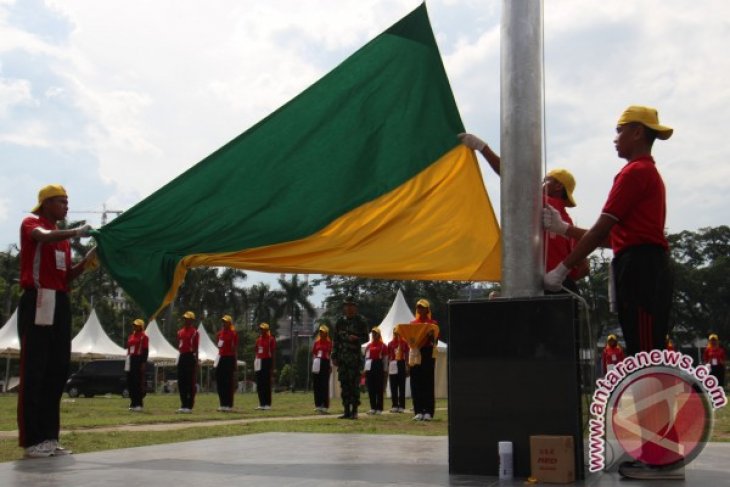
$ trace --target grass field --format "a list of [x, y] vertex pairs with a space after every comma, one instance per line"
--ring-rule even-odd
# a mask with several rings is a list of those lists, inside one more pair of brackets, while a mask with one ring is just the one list
[[[207, 438], [269, 432], [297, 432], [434, 435], [447, 435], [446, 400], [438, 400], [436, 417], [433, 422], [411, 422], [412, 414], [369, 416], [362, 410], [358, 421], [337, 420], [341, 410], [340, 401], [334, 401], [331, 415], [321, 416], [313, 412], [313, 397], [311, 393], [280, 393], [273, 396], [273, 408], [268, 411], [253, 410], [258, 403], [256, 394], [237, 394], [235, 400], [235, 411], [231, 413], [217, 413], [218, 397], [214, 394], [201, 394], [197, 396], [193, 414], [186, 415], [174, 414], [179, 405], [179, 397], [174, 394], [152, 394], [145, 397], [145, 412], [133, 413], [127, 410], [130, 401], [117, 396], [71, 399], [64, 395], [61, 408], [63, 445], [78, 453], [193, 440]], [[17, 430], [16, 409], [17, 395], [0, 395], [0, 432]], [[21, 458], [23, 451], [17, 445], [17, 435], [1, 435], [0, 440], [0, 463]], [[171, 429], [159, 431], [123, 431], [127, 425], [168, 425]], [[232, 420], [241, 420], [242, 424], [227, 424]], [[386, 398], [386, 410], [390, 403]], [[246, 420], [255, 420], [249, 423], [242, 422]]]
[[[325, 416], [316, 415], [313, 410], [312, 393], [280, 393], [273, 396], [273, 410], [256, 412], [257, 396], [249, 393], [236, 395], [234, 413], [217, 413], [218, 399], [216, 394], [198, 394], [193, 415], [174, 414], [179, 405], [177, 394], [151, 394], [145, 400], [145, 412], [133, 414], [127, 410], [128, 400], [115, 396], [70, 399], [65, 395], [62, 401], [62, 444], [78, 453], [177, 442], [216, 437], [269, 432], [294, 432], [380, 434], [447, 435], [447, 400], [437, 400], [437, 414], [433, 422], [413, 422], [410, 414], [387, 414], [380, 416], [367, 416], [362, 409], [359, 421], [337, 420], [341, 407], [339, 401], [333, 401], [332, 414]], [[23, 452], [17, 445], [17, 435], [1, 433], [17, 430], [16, 411], [17, 395], [0, 395], [0, 463], [20, 459]], [[730, 441], [730, 408], [716, 410], [712, 441]], [[141, 426], [142, 430], [124, 431], [135, 425]], [[161, 430], [144, 430], [144, 425]], [[390, 402], [386, 398], [386, 410]], [[231, 420], [240, 422], [230, 425]], [[367, 401], [365, 394], [361, 399]]]

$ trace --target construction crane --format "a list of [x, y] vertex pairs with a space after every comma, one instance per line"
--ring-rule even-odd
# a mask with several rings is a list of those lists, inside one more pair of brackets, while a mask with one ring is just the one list
[[113, 214], [117, 216], [121, 215], [123, 212], [123, 210], [110, 210], [106, 208], [106, 204], [102, 204], [102, 211], [97, 210], [79, 211], [70, 211], [67, 213], [82, 214], [101, 214], [101, 226], [106, 225], [107, 221], [107, 214]]

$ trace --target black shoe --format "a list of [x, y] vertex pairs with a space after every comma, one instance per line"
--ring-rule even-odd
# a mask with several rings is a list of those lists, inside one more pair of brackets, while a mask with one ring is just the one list
[[351, 415], [349, 419], [356, 420], [358, 419], [358, 415], [357, 408], [356, 406], [352, 408], [352, 412]]
[[352, 413], [351, 415], [351, 410], [349, 405], [344, 405], [344, 414], [338, 417], [338, 419], [351, 419]]
[[641, 462], [624, 462], [619, 467], [619, 474], [627, 479], [646, 480], [685, 480], [684, 468], [680, 467], [675, 469], [663, 469], [650, 466]]

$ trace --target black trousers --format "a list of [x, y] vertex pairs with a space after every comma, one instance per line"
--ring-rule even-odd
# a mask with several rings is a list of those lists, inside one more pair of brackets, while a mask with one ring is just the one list
[[720, 387], [725, 387], [725, 365], [721, 365], [713, 366], [711, 364], [710, 371], [711, 375], [715, 376], [717, 379]]
[[255, 373], [257, 388], [257, 392], [260, 406], [271, 406], [272, 400], [272, 385], [271, 387], [272, 362], [272, 358], [261, 359], [261, 369]]
[[405, 390], [406, 382], [406, 371], [405, 360], [399, 360], [397, 363], [397, 374], [390, 374], [389, 377], [390, 393], [391, 391], [392, 408], [398, 408], [405, 409], [406, 394]]
[[18, 308], [18, 335], [21, 343], [20, 364], [20, 385], [18, 397], [17, 419], [19, 431], [19, 446], [29, 447], [47, 440], [58, 440], [60, 427], [60, 402], [68, 376], [71, 346], [71, 314], [69, 296], [64, 292], [56, 291], [53, 325], [41, 326], [35, 324], [37, 289], [25, 289], [21, 297]]
[[127, 373], [127, 385], [130, 396], [130, 407], [143, 407], [143, 399], [146, 394], [145, 372], [146, 362], [142, 356], [130, 355], [130, 369]]
[[320, 369], [319, 373], [313, 374], [313, 386], [315, 407], [320, 407], [329, 408], [329, 384], [331, 369], [330, 359], [320, 359]]
[[618, 254], [612, 261], [612, 269], [614, 273], [619, 320], [626, 345], [628, 355], [633, 355], [641, 351], [665, 348], [665, 337], [669, 332], [669, 317], [672, 300], [673, 281], [667, 252], [661, 246], [651, 245], [640, 245], [627, 248]]
[[196, 392], [196, 377], [197, 361], [194, 354], [190, 352], [180, 354], [177, 367], [178, 381], [178, 387], [181, 403], [181, 408], [193, 409]]
[[366, 372], [366, 382], [371, 410], [382, 411], [383, 409], [384, 397], [384, 367], [382, 359], [371, 360], [371, 369]]
[[235, 374], [236, 368], [236, 358], [233, 356], [221, 356], [215, 371], [216, 384], [220, 407], [233, 407], [234, 396], [237, 385]]
[[435, 411], [435, 360], [433, 357], [433, 347], [424, 347], [420, 349], [421, 357], [421, 365], [411, 366], [411, 388], [415, 414], [430, 414], [433, 418]]

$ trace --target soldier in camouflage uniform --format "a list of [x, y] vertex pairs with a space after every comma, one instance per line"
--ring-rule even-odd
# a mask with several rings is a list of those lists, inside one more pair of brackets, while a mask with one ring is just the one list
[[357, 419], [357, 409], [360, 403], [360, 391], [359, 387], [362, 359], [361, 345], [368, 341], [368, 334], [367, 325], [364, 317], [357, 312], [357, 305], [353, 297], [346, 297], [344, 304], [344, 315], [337, 320], [335, 328], [332, 358], [333, 363], [338, 367], [338, 375], [341, 388], [341, 397], [345, 413], [339, 419]]

